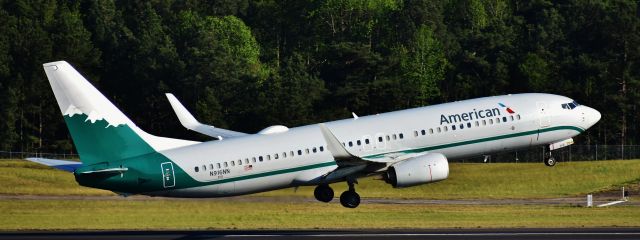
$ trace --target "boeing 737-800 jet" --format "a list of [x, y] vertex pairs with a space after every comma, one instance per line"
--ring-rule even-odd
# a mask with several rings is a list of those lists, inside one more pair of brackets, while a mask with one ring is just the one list
[[[573, 143], [572, 137], [581, 133], [600, 120], [600, 113], [569, 98], [557, 95], [533, 93], [487, 97], [360, 117], [353, 113], [353, 118], [292, 128], [273, 126], [254, 134], [250, 134], [221, 129], [198, 122], [173, 95], [167, 95], [182, 124], [187, 128], [219, 139], [205, 142], [199, 142], [153, 136], [140, 129], [67, 62], [61, 61], [43, 64], [45, 71], [80, 158], [81, 162], [36, 158], [30, 160], [72, 172], [80, 185], [108, 190], [125, 195], [135, 194], [171, 197], [221, 197], [247, 194], [298, 186], [317, 186], [314, 191], [317, 201], [330, 202], [335, 194], [328, 184], [346, 181], [350, 189], [340, 195], [341, 205], [354, 209], [361, 202], [354, 185], [361, 176], [379, 175], [394, 188], [407, 187], [444, 180], [449, 176], [448, 160], [470, 157], [543, 145], [553, 150]], [[547, 165], [554, 166], [555, 160], [549, 155], [545, 161]]]

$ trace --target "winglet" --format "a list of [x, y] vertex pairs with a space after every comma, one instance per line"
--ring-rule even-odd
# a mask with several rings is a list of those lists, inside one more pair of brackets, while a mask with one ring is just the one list
[[348, 152], [348, 151], [340, 142], [331, 131], [327, 128], [325, 124], [321, 123], [319, 125], [321, 131], [324, 138], [327, 143], [327, 148], [332, 155], [333, 155], [334, 159], [352, 159], [357, 158], [352, 154]]
[[203, 124], [196, 120], [192, 114], [182, 105], [174, 95], [170, 93], [166, 93], [167, 97], [181, 124], [186, 128], [193, 131], [213, 137], [222, 140], [223, 137], [226, 138], [238, 137], [247, 135], [249, 134], [219, 128], [215, 128], [214, 126]]
[[196, 127], [201, 124], [201, 123], [197, 121], [194, 117], [180, 102], [174, 95], [170, 93], [166, 93], [166, 95], [181, 124], [186, 128], [188, 129], [192, 129]]

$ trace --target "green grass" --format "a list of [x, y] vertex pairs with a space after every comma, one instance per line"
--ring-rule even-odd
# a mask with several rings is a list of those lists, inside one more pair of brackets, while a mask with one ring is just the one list
[[74, 177], [71, 173], [51, 168], [50, 167], [22, 160], [0, 160], [0, 172], [4, 173], [0, 175], [0, 194], [9, 195], [83, 195], [87, 196], [90, 195], [96, 196], [105, 195], [114, 195], [112, 192], [79, 186]]
[[[551, 168], [541, 163], [517, 163], [466, 164], [456, 163], [450, 164], [450, 179], [436, 183], [401, 189], [395, 189], [382, 181], [371, 178], [360, 179], [357, 188], [362, 197], [418, 199], [463, 199], [546, 198], [572, 196], [580, 196], [640, 181], [640, 160], [626, 160], [622, 161], [563, 162]], [[74, 195], [78, 196], [113, 195], [111, 192], [83, 187], [77, 184], [72, 174], [22, 160], [0, 160], [0, 183], [0, 194], [11, 195]], [[313, 187], [301, 187], [297, 189], [286, 189], [258, 194], [260, 196], [299, 197], [313, 197]], [[346, 189], [346, 183], [338, 183], [332, 185], [338, 195]]]
[[[547, 198], [573, 196], [583, 196], [584, 194], [597, 192], [640, 181], [640, 160], [625, 160], [623, 161], [564, 162], [562, 162], [554, 167], [548, 167], [541, 163], [515, 163], [467, 164], [455, 163], [450, 164], [450, 174], [448, 179], [440, 182], [407, 188], [395, 189], [382, 181], [369, 178], [360, 181], [356, 188], [363, 197], [418, 199], [493, 199]], [[302, 187], [296, 191], [287, 189], [259, 194], [265, 196], [313, 196], [313, 187]], [[346, 183], [338, 183], [332, 185], [338, 194], [346, 189]]]
[[158, 230], [169, 229], [319, 229], [394, 228], [451, 228], [580, 227], [639, 227], [640, 208], [631, 206], [619, 206], [607, 208], [586, 208], [570, 206], [518, 205], [492, 206], [364, 204], [356, 209], [346, 209], [335, 203], [330, 204], [316, 203], [235, 202], [191, 200], [156, 200], [152, 201], [102, 200], [24, 200], [20, 201], [0, 200], [0, 230], [55, 230], [72, 229], [76, 230], [109, 229], [121, 230], [150, 229]]

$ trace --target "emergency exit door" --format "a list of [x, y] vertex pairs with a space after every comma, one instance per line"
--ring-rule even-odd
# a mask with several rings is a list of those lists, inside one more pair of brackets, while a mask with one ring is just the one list
[[163, 184], [163, 187], [166, 188], [174, 187], [175, 185], [175, 174], [173, 166], [174, 165], [170, 162], [166, 162], [161, 164]]

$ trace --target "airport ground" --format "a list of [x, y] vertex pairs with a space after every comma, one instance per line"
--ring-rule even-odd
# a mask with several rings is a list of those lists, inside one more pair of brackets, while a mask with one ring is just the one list
[[[619, 227], [635, 229], [640, 226], [640, 205], [636, 198], [640, 174], [640, 160], [584, 162], [564, 162], [553, 168], [531, 163], [451, 164], [450, 180], [407, 189], [395, 189], [376, 179], [362, 179], [358, 185], [358, 190], [365, 200], [357, 209], [345, 209], [336, 201], [326, 204], [315, 201], [312, 196], [312, 188], [287, 189], [249, 196], [217, 199], [172, 199], [138, 196], [123, 198], [109, 192], [79, 187], [70, 174], [19, 160], [1, 160], [0, 169], [4, 174], [0, 178], [0, 231], [30, 231], [37, 230], [54, 231], [71, 230], [75, 231], [112, 230], [193, 230], [198, 231], [254, 229], [259, 230], [283, 230], [302, 229], [306, 230], [403, 229], [478, 229], [584, 228]], [[620, 199], [621, 186], [626, 186], [631, 194], [629, 202], [603, 208], [586, 208], [586, 194], [592, 193], [596, 204]], [[345, 184], [335, 184], [336, 193], [341, 193]]]

